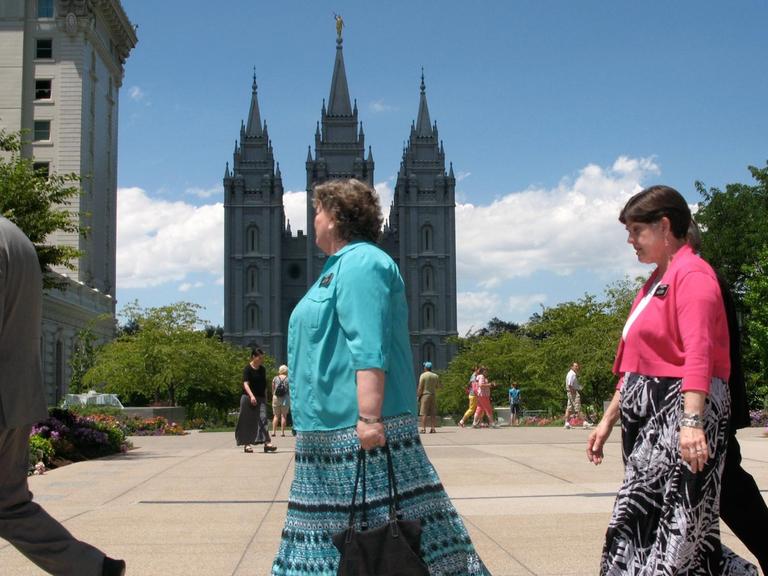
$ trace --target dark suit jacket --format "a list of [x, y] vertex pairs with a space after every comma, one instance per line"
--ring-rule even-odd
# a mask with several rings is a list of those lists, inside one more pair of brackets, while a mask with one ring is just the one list
[[731, 399], [731, 413], [730, 426], [733, 433], [738, 429], [749, 427], [751, 424], [743, 370], [742, 357], [741, 336], [738, 317], [733, 297], [725, 280], [717, 273], [717, 277], [724, 303], [728, 325], [730, 345], [730, 357], [731, 369], [728, 381]]
[[36, 423], [47, 418], [47, 406], [42, 378], [40, 357], [41, 343], [42, 277], [36, 252], [32, 243], [17, 226], [0, 215], [0, 429], [16, 428]]

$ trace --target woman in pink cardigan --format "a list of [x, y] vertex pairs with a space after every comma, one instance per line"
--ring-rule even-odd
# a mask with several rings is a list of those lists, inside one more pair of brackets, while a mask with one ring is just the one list
[[719, 543], [719, 505], [720, 477], [727, 443], [730, 400], [726, 381], [730, 371], [728, 330], [723, 301], [715, 273], [705, 261], [693, 253], [685, 240], [692, 215], [686, 201], [677, 191], [666, 186], [652, 186], [633, 196], [621, 211], [619, 221], [626, 226], [629, 240], [640, 262], [657, 266], [637, 295], [619, 343], [613, 371], [620, 377], [612, 402], [587, 442], [587, 458], [596, 465], [603, 460], [603, 447], [617, 419], [621, 418], [622, 440], [625, 476], [616, 500], [601, 559], [601, 575], [640, 574], [688, 575], [757, 574], [756, 568]]

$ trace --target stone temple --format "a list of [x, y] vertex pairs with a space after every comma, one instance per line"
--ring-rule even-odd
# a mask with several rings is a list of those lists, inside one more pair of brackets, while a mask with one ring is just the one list
[[[314, 136], [314, 153], [310, 145], [306, 159], [307, 221], [309, 230], [293, 232], [284, 214], [282, 175], [272, 147], [266, 121], [262, 122], [255, 76], [247, 122], [242, 123], [231, 166], [227, 163], [224, 176], [225, 238], [225, 339], [244, 346], [260, 345], [280, 363], [286, 362], [287, 325], [292, 310], [318, 276], [325, 258], [314, 243], [312, 193], [314, 185], [336, 178], [356, 178], [374, 186], [374, 160], [371, 146], [366, 146], [363, 124], [359, 121], [357, 103], [350, 98], [343, 54], [343, 40], [339, 29], [328, 101], [323, 101]], [[445, 340], [457, 334], [455, 219], [455, 179], [452, 164], [447, 171], [443, 144], [430, 117], [423, 74], [417, 115], [409, 130], [396, 181], [389, 218], [384, 227], [380, 245], [398, 264], [405, 282], [410, 313], [409, 324], [415, 367], [430, 360], [437, 369], [446, 367], [455, 353], [455, 345]]]

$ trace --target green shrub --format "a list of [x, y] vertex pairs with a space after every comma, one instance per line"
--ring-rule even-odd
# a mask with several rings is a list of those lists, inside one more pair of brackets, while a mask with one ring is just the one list
[[29, 444], [30, 460], [30, 465], [34, 466], [37, 462], [42, 461], [48, 465], [56, 452], [50, 439], [41, 436], [37, 434], [34, 434], [30, 436]]

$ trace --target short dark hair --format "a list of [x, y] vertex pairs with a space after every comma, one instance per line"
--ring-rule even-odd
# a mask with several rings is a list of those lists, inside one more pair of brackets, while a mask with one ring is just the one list
[[337, 179], [315, 186], [313, 204], [316, 208], [319, 205], [328, 212], [335, 223], [338, 236], [342, 240], [348, 241], [358, 239], [376, 242], [380, 236], [383, 219], [377, 193], [368, 185], [356, 179]]
[[264, 353], [262, 349], [258, 348], [253, 348], [251, 351], [251, 358], [259, 356], [264, 356]]
[[625, 225], [630, 222], [651, 223], [660, 221], [663, 217], [667, 217], [671, 224], [671, 229], [674, 236], [679, 239], [686, 238], [691, 220], [691, 214], [689, 206], [681, 194], [676, 190], [668, 186], [656, 185], [647, 188], [631, 197], [619, 214], [619, 221]]

